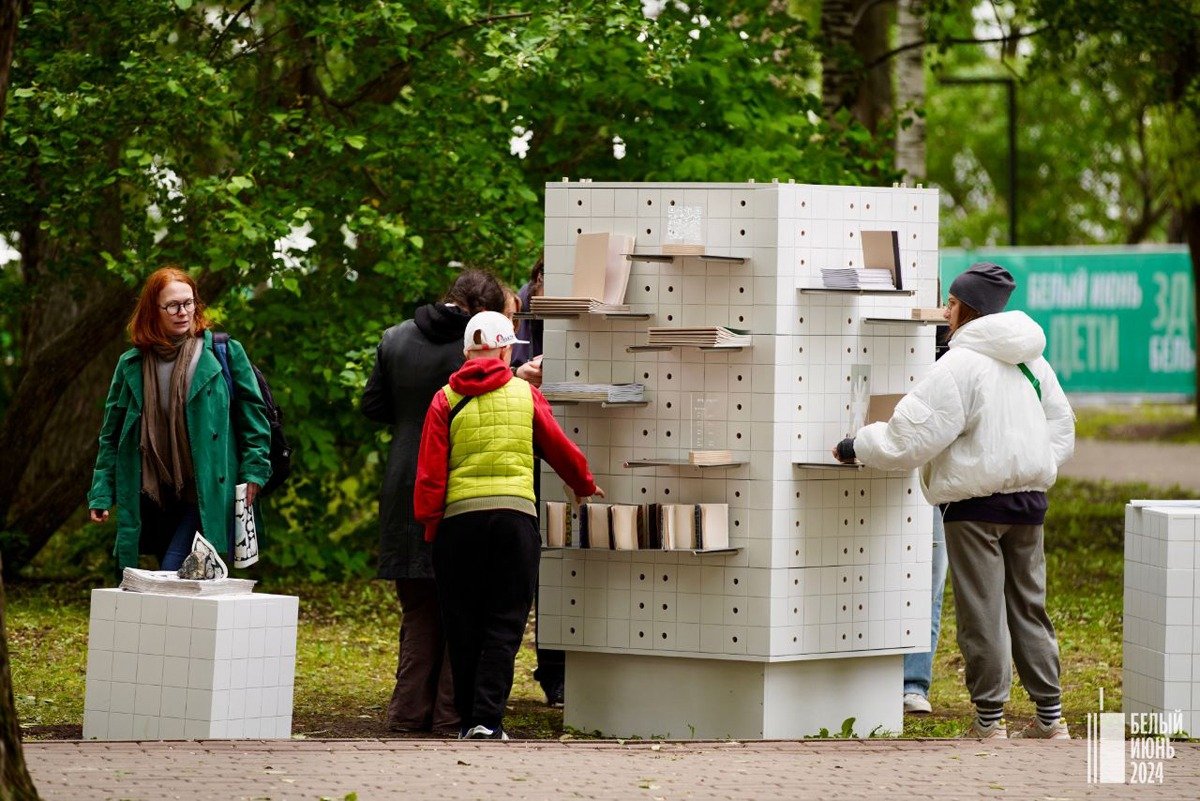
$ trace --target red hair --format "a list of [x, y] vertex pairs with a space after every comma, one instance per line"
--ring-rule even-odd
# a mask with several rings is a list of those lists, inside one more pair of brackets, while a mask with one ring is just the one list
[[180, 282], [189, 286], [192, 291], [194, 306], [192, 321], [192, 335], [212, 327], [204, 313], [204, 306], [199, 297], [197, 286], [192, 278], [178, 266], [169, 266], [158, 269], [150, 275], [143, 287], [135, 309], [128, 322], [127, 329], [132, 343], [144, 351], [158, 346], [165, 347], [170, 345], [170, 338], [163, 328], [158, 298], [163, 289], [171, 282]]

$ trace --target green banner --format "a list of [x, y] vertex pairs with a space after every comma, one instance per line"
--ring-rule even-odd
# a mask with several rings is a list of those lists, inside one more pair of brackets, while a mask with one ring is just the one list
[[992, 261], [1011, 271], [1017, 286], [1007, 308], [1023, 310], [1042, 326], [1047, 336], [1047, 356], [1067, 393], [1194, 394], [1196, 326], [1190, 256], [1185, 246], [1151, 247], [995, 248], [980, 250], [945, 249], [940, 258], [943, 299], [953, 278], [977, 261]]

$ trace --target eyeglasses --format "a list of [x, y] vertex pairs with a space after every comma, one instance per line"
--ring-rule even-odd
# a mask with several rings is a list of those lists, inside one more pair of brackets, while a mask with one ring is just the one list
[[161, 306], [160, 309], [171, 315], [177, 315], [183, 312], [190, 313], [195, 306], [193, 298], [188, 300], [171, 302]]

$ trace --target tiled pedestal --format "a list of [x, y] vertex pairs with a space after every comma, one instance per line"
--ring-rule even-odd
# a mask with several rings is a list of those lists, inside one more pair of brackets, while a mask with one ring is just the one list
[[567, 651], [565, 725], [585, 731], [599, 730], [609, 736], [678, 739], [796, 739], [819, 734], [822, 729], [838, 734], [845, 720], [854, 717], [853, 730], [858, 736], [896, 734], [903, 730], [902, 704], [896, 688], [903, 685], [902, 655], [860, 656], [851, 661], [836, 658], [767, 662]]
[[1182, 712], [1182, 728], [1194, 736], [1200, 725], [1200, 638], [1196, 629], [1200, 626], [1200, 501], [1136, 501], [1126, 507], [1124, 606], [1123, 712], [1127, 713], [1150, 712]]
[[99, 589], [92, 592], [83, 739], [112, 740], [290, 738], [295, 661], [298, 597], [263, 594], [215, 597], [187, 597], [128, 592], [118, 589]]

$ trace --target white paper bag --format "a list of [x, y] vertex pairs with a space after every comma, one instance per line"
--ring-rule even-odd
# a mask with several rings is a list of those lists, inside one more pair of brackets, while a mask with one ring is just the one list
[[243, 483], [236, 486], [235, 491], [235, 535], [234, 566], [238, 568], [248, 567], [256, 563], [259, 557], [259, 544], [256, 527], [256, 523], [253, 506], [246, 503], [247, 484]]

